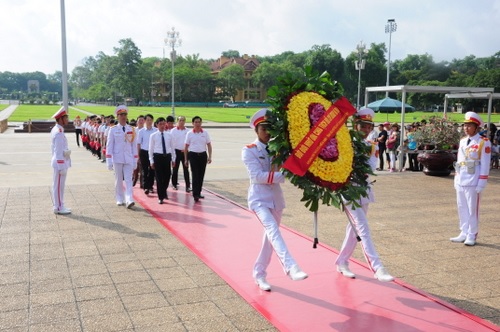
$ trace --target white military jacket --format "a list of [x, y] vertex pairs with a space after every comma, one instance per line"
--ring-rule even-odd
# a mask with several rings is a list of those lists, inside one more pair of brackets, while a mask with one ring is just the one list
[[279, 183], [284, 183], [285, 179], [284, 175], [280, 172], [272, 171], [271, 166], [271, 159], [266, 149], [266, 145], [257, 140], [250, 144], [245, 146], [242, 151], [242, 159], [247, 169], [250, 180], [250, 185], [248, 191], [248, 206], [252, 211], [259, 207], [265, 207], [278, 210], [284, 209], [285, 203], [282, 190]]
[[136, 167], [138, 159], [137, 134], [137, 130], [133, 127], [127, 124], [124, 126], [118, 124], [110, 128], [107, 139], [106, 152], [106, 159], [108, 167], [115, 163], [129, 164]]
[[51, 166], [58, 170], [63, 170], [68, 169], [71, 165], [71, 160], [69, 154], [65, 155], [64, 151], [69, 151], [68, 147], [68, 143], [64, 133], [64, 129], [61, 125], [57, 124], [51, 129], [51, 149], [52, 153]]
[[[468, 187], [469, 186], [474, 187], [479, 186], [484, 188], [488, 179], [490, 167], [491, 153], [491, 142], [486, 138], [478, 134], [471, 136], [473, 137], [466, 137], [460, 140], [455, 169], [456, 171], [454, 181], [455, 187], [456, 185]], [[468, 145], [467, 142], [469, 138], [471, 139]], [[468, 169], [470, 165], [473, 169]]]

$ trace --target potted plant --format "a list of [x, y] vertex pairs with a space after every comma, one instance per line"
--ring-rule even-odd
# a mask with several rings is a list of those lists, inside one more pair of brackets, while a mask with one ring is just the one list
[[432, 116], [426, 120], [424, 124], [415, 132], [415, 136], [419, 149], [424, 151], [418, 154], [417, 159], [424, 167], [424, 174], [436, 176], [448, 176], [451, 172], [451, 167], [456, 158], [456, 149], [458, 149], [459, 142], [463, 134], [459, 124], [448, 119], [436, 116]]

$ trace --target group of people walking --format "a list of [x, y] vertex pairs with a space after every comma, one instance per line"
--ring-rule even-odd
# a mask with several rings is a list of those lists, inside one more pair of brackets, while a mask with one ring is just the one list
[[[192, 120], [193, 128], [189, 129], [185, 126], [186, 118], [180, 115], [175, 126], [175, 119], [171, 116], [155, 118], [150, 114], [140, 116], [134, 121], [128, 121], [128, 108], [124, 105], [119, 105], [115, 110], [114, 115], [106, 116], [89, 116], [83, 121], [76, 118], [74, 124], [78, 127], [76, 133], [76, 142], [80, 148], [80, 137], [83, 146], [106, 165], [109, 170], [114, 171], [115, 179], [115, 198], [117, 206], [125, 206], [130, 209], [134, 206], [133, 187], [138, 180], [146, 196], [153, 192], [155, 183], [159, 205], [168, 199], [167, 190], [170, 182], [174, 190], [179, 190], [179, 168], [182, 164], [186, 192], [191, 194], [196, 202], [203, 198], [202, 190], [206, 166], [212, 159], [212, 145], [208, 132], [202, 128], [202, 118], [196, 115]], [[54, 212], [58, 214], [68, 214], [72, 211], [64, 206], [64, 183], [67, 170], [70, 166], [68, 142], [64, 134], [64, 125], [68, 125], [68, 114], [62, 107], [53, 117], [57, 123], [51, 131], [53, 158], [52, 164], [55, 170], [53, 191], [54, 201]]]

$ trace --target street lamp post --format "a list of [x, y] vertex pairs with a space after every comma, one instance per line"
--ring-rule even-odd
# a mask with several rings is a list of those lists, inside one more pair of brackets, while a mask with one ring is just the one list
[[171, 31], [167, 31], [167, 37], [164, 41], [167, 46], [171, 46], [172, 49], [170, 54], [171, 58], [172, 68], [172, 79], [171, 96], [171, 100], [172, 114], [175, 118], [175, 103], [174, 105], [175, 92], [174, 85], [175, 81], [174, 68], [174, 63], [176, 58], [176, 54], [175, 47], [181, 46], [182, 41], [179, 37], [180, 32], [176, 31], [175, 32], [175, 27], [172, 27]]
[[361, 70], [365, 69], [366, 61], [366, 60], [362, 58], [368, 53], [368, 49], [367, 51], [366, 46], [361, 40], [360, 43], [356, 47], [358, 59], [355, 62], [355, 69], [358, 70], [358, 85], [357, 102], [356, 107], [359, 111], [360, 105], [361, 82]]
[[[385, 32], [390, 34], [389, 35], [389, 41], [388, 54], [387, 75], [386, 86], [389, 86], [390, 69], [391, 49], [391, 41], [392, 33], [397, 31], [397, 25], [394, 19], [388, 19], [387, 23], [385, 27]], [[388, 91], [386, 91], [386, 97], [388, 97]]]

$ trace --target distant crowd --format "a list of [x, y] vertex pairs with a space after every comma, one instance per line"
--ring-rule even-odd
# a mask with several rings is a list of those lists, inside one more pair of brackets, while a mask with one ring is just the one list
[[[378, 130], [374, 130], [370, 135], [370, 139], [378, 144], [379, 150], [379, 166], [376, 171], [382, 171], [387, 170], [394, 173], [398, 168], [397, 160], [402, 151], [403, 165], [400, 171], [412, 171], [417, 172], [423, 170], [423, 165], [418, 161], [417, 157], [419, 152], [428, 148], [418, 142], [419, 131], [428, 124], [426, 120], [421, 121], [412, 123], [406, 126], [404, 132], [403, 145], [401, 145], [401, 134], [400, 125], [396, 123], [385, 122], [378, 125]], [[492, 149], [491, 168], [499, 169], [499, 151], [500, 133], [495, 124], [490, 123], [489, 132], [488, 138], [488, 125], [486, 123], [479, 133], [481, 136], [486, 137], [492, 142]], [[462, 127], [457, 127], [457, 131], [462, 131]], [[456, 142], [455, 151], [459, 142]]]

